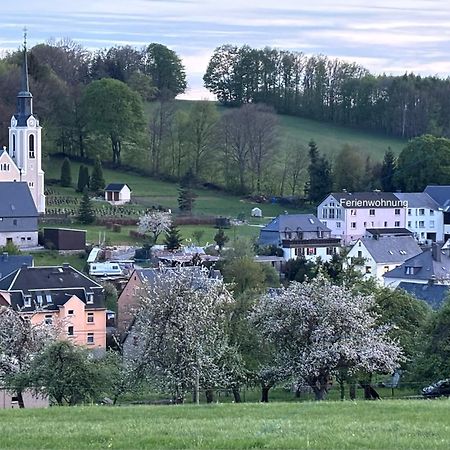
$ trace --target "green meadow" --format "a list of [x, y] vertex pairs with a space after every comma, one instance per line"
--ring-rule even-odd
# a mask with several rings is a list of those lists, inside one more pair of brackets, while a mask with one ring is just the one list
[[396, 400], [390, 401], [271, 403], [159, 406], [130, 406], [110, 407], [104, 406], [58, 407], [36, 410], [0, 410], [0, 445], [2, 449], [189, 449], [195, 448], [216, 449], [249, 449], [253, 448], [288, 449], [448, 449], [450, 445], [450, 400]]

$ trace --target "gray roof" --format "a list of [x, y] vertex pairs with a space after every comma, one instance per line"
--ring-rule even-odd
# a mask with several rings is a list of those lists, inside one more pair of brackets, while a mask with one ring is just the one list
[[357, 192], [353, 193], [349, 192], [334, 192], [330, 194], [335, 198], [337, 202], [341, 204], [345, 208], [357, 209], [360, 208], [366, 208], [370, 207], [366, 205], [362, 206], [355, 206], [357, 205], [348, 206], [347, 207], [345, 203], [341, 203], [342, 200], [350, 201], [354, 202], [355, 201], [372, 202], [381, 200], [396, 203], [398, 203], [398, 199], [394, 193], [379, 192], [375, 191], [369, 192]]
[[282, 232], [291, 230], [292, 231], [300, 231], [309, 232], [321, 230], [322, 231], [330, 231], [330, 229], [323, 224], [314, 214], [284, 214], [276, 217], [271, 222], [261, 229], [261, 231], [267, 231]]
[[27, 184], [26, 182], [0, 182], [0, 217], [37, 217], [38, 213], [34, 202]]
[[394, 194], [399, 200], [407, 202], [409, 208], [424, 208], [436, 210], [439, 208], [439, 204], [431, 197], [425, 192], [420, 193], [396, 193]]
[[6, 276], [25, 265], [29, 267], [33, 266], [33, 257], [30, 255], [10, 255], [6, 252], [0, 255], [0, 279]]
[[391, 237], [384, 237], [377, 239], [361, 239], [364, 245], [377, 263], [401, 263], [414, 256], [423, 252], [415, 240], [409, 236], [393, 236]]
[[[440, 261], [433, 260], [433, 258], [431, 249], [427, 249], [421, 253], [406, 260], [403, 264], [384, 274], [384, 278], [400, 278], [414, 280], [450, 280], [450, 257], [448, 256], [448, 252], [440, 252]], [[406, 273], [406, 267], [414, 268], [413, 273], [409, 274]]]
[[398, 289], [402, 289], [419, 299], [424, 301], [430, 306], [434, 309], [439, 309], [446, 298], [449, 292], [450, 286], [446, 285], [438, 284], [421, 283], [407, 282], [402, 282], [398, 285]]
[[405, 228], [367, 228], [365, 232], [374, 236], [411, 236], [415, 233]]
[[447, 211], [450, 209], [450, 186], [430, 186], [430, 185], [425, 188], [424, 192], [428, 194], [431, 198], [437, 202], [440, 207]]
[[127, 186], [130, 187], [126, 184], [122, 183], [111, 183], [106, 186], [105, 191], [121, 192], [119, 191], [121, 191], [123, 187]]

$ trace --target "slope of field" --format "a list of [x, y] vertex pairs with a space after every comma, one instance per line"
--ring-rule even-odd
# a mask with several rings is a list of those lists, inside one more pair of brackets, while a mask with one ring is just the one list
[[192, 448], [225, 449], [273, 448], [352, 449], [448, 449], [450, 445], [449, 401], [398, 400], [379, 402], [321, 402], [253, 404], [221, 404], [205, 405], [112, 407], [100, 406], [74, 407], [56, 407], [38, 410], [0, 410], [1, 449], [39, 449], [43, 448], [62, 449], [108, 448], [115, 449], [142, 449], [147, 448], [170, 449]]

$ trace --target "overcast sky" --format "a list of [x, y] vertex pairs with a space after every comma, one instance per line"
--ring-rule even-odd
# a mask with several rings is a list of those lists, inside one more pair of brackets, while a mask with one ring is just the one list
[[0, 49], [17, 49], [22, 42], [23, 26], [28, 28], [29, 46], [54, 38], [68, 37], [91, 49], [123, 45], [141, 46], [156, 42], [166, 45], [177, 52], [182, 59], [187, 71], [189, 88], [185, 98], [211, 98], [210, 94], [202, 86], [202, 77], [214, 48], [225, 43], [240, 45], [245, 44], [259, 48], [266, 46], [302, 51], [307, 54], [319, 53], [360, 63], [374, 73], [402, 74], [406, 71], [426, 75], [431, 74], [446, 77], [450, 75], [450, 0], [342, 0], [223, 0], [219, 1], [197, 0], [169, 0], [165, 1], [145, 0], [19, 0], [7, 2], [2, 0], [0, 36]]

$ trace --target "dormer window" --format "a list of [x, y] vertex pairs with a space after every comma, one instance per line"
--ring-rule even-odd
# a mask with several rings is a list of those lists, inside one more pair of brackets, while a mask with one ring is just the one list
[[92, 293], [87, 293], [86, 299], [86, 303], [89, 304], [93, 304], [94, 302], [94, 294]]
[[35, 157], [35, 138], [33, 134], [32, 133], [29, 137], [29, 158], [34, 159]]
[[26, 295], [25, 297], [24, 295], [24, 307], [31, 307], [31, 297], [30, 295]]
[[52, 303], [52, 298], [51, 294], [46, 294], [46, 303], [48, 304]]
[[410, 266], [406, 266], [408, 267], [405, 267], [405, 274], [408, 275], [413, 275], [414, 273], [414, 268]]

